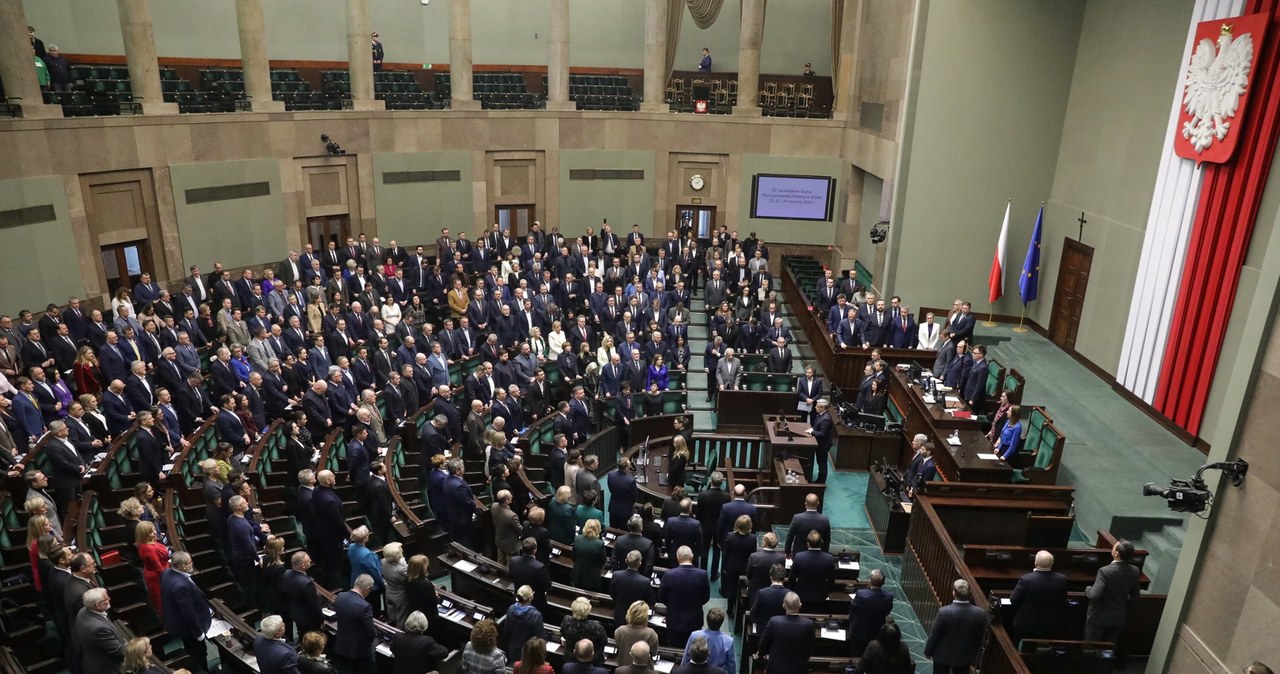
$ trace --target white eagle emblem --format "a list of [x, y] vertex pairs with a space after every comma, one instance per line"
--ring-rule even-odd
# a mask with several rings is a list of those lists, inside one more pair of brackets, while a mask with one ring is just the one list
[[1196, 152], [1201, 153], [1216, 140], [1222, 141], [1228, 134], [1230, 127], [1229, 119], [1235, 116], [1241, 95], [1245, 92], [1248, 85], [1254, 50], [1253, 38], [1248, 32], [1234, 40], [1231, 34], [1231, 26], [1224, 24], [1216, 48], [1212, 40], [1202, 39], [1197, 47], [1188, 70], [1183, 103], [1191, 118], [1183, 124], [1182, 135], [1192, 143]]

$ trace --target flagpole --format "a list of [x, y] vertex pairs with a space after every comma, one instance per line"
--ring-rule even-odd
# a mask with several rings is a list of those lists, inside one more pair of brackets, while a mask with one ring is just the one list
[[989, 304], [989, 316], [988, 320], [982, 323], [983, 327], [992, 328], [999, 326], [994, 320], [994, 315], [993, 313], [994, 309], [993, 304]]
[[1025, 304], [1023, 306], [1018, 326], [1014, 327], [1012, 330], [1017, 333], [1027, 333], [1031, 329], [1024, 327], [1023, 323], [1025, 318]]

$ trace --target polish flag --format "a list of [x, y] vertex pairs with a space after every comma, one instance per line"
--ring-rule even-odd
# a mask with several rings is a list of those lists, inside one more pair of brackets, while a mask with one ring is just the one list
[[1011, 198], [1006, 206], [1003, 222], [989, 276], [989, 303], [994, 304], [1003, 294], [1006, 264], [1006, 254], [1007, 240], [1010, 216]]

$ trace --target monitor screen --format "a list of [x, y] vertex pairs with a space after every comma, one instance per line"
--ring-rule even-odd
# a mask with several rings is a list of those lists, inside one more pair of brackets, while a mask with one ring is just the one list
[[825, 176], [813, 176], [758, 174], [752, 178], [751, 218], [823, 221], [830, 221], [833, 209], [836, 179]]

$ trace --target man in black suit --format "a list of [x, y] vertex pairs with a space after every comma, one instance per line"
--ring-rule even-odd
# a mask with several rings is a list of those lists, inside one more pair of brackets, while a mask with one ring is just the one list
[[234, 411], [235, 405], [235, 396], [231, 394], [224, 394], [220, 400], [221, 407], [218, 411], [215, 423], [215, 428], [220, 441], [231, 445], [233, 449], [233, 456], [238, 456], [246, 452], [249, 442], [249, 437], [243, 422]]
[[639, 515], [633, 514], [627, 519], [625, 527], [628, 533], [615, 539], [613, 548], [612, 567], [616, 570], [624, 568], [629, 553], [636, 550], [641, 556], [642, 563], [640, 569], [646, 578], [652, 573], [654, 555], [653, 542], [643, 535], [643, 520]]
[[835, 432], [835, 425], [829, 410], [829, 401], [824, 398], [818, 400], [814, 408], [814, 415], [811, 429], [806, 429], [806, 434], [814, 438], [818, 442], [814, 453], [815, 475], [814, 482], [818, 484], [825, 484], [828, 474], [829, 453], [833, 443]]
[[575, 643], [573, 653], [574, 661], [566, 660], [560, 674], [608, 674], [608, 670], [594, 665], [595, 652], [594, 645], [590, 639], [584, 638]]
[[[667, 606], [667, 646], [681, 648], [687, 643], [689, 635], [703, 625], [702, 607], [710, 600], [710, 582], [706, 573], [693, 565], [694, 551], [687, 544], [676, 551], [677, 566], [664, 574], [656, 599]], [[689, 517], [695, 527], [698, 522]]]
[[627, 611], [635, 601], [643, 601], [652, 607], [656, 602], [656, 594], [649, 574], [642, 571], [644, 556], [640, 550], [631, 550], [626, 553], [624, 570], [614, 570], [610, 585], [610, 594], [614, 597], [615, 613], [615, 628], [627, 623]]
[[386, 466], [382, 461], [374, 461], [369, 468], [371, 475], [368, 484], [369, 519], [372, 530], [378, 541], [383, 544], [394, 541], [394, 530], [392, 526], [393, 498], [387, 483]]
[[194, 571], [190, 554], [183, 551], [175, 551], [170, 561], [170, 568], [163, 573], [161, 580], [162, 619], [165, 630], [171, 637], [181, 640], [190, 660], [189, 667], [195, 672], [207, 671], [207, 651], [205, 637], [211, 623], [210, 606], [203, 593], [190, 576]]
[[449, 516], [446, 528], [454, 540], [466, 545], [474, 545], [470, 538], [470, 531], [475, 505], [475, 496], [464, 477], [465, 468], [462, 459], [454, 458], [447, 463], [449, 475], [446, 479], [445, 488], [446, 510]]
[[718, 471], [713, 471], [710, 476], [708, 488], [697, 496], [697, 515], [702, 531], [702, 544], [700, 566], [709, 569], [712, 582], [720, 578], [720, 557], [723, 536], [716, 536], [723, 508], [731, 499], [728, 493], [723, 490], [724, 475]]
[[829, 592], [834, 585], [836, 561], [831, 554], [822, 550], [823, 539], [819, 531], [810, 531], [806, 538], [807, 550], [795, 553], [788, 578], [789, 587], [800, 596], [802, 603], [815, 611], [824, 605]]
[[253, 650], [260, 674], [286, 674], [298, 671], [298, 652], [285, 641], [286, 629], [283, 618], [279, 615], [268, 615], [261, 620], [260, 632], [253, 640]]
[[762, 537], [762, 548], [749, 556], [745, 573], [748, 579], [748, 588], [747, 603], [749, 607], [759, 591], [771, 583], [770, 569], [775, 565], [784, 565], [786, 558], [784, 552], [777, 549], [779, 541], [773, 531], [768, 531]]
[[87, 465], [84, 459], [68, 440], [69, 431], [64, 421], [54, 421], [49, 424], [50, 437], [46, 442], [44, 454], [51, 465], [51, 478], [55, 491], [55, 499], [58, 513], [67, 513], [71, 502], [79, 499], [81, 482], [87, 470]]
[[335, 492], [336, 477], [332, 471], [322, 469], [317, 477], [317, 484], [310, 503], [310, 511], [311, 515], [306, 532], [309, 553], [321, 564], [322, 577], [325, 586], [333, 588], [345, 585], [342, 576], [342, 559], [344, 555], [343, 543], [349, 533], [344, 517], [342, 498]]
[[534, 592], [533, 605], [541, 611], [546, 611], [546, 593], [551, 589], [551, 583], [548, 566], [536, 558], [538, 543], [536, 539], [530, 537], [522, 540], [520, 544], [520, 554], [513, 556], [508, 563], [508, 574], [514, 587], [529, 586]]
[[849, 638], [851, 649], [851, 657], [860, 658], [871, 640], [876, 639], [886, 619], [891, 613], [894, 597], [893, 593], [883, 589], [885, 578], [883, 571], [876, 569], [870, 572], [868, 579], [869, 587], [860, 588], [850, 598], [849, 615], [850, 619]]
[[971, 304], [965, 301], [961, 306], [961, 311], [952, 318], [949, 326], [955, 341], [961, 341], [972, 342], [974, 329], [976, 320], [971, 311]]
[[816, 637], [814, 620], [799, 615], [802, 604], [800, 597], [795, 592], [788, 592], [783, 601], [784, 615], [772, 617], [765, 626], [761, 636], [758, 657], [768, 657], [767, 671], [771, 674], [806, 674], [809, 670], [809, 661]]
[[964, 383], [961, 389], [961, 394], [975, 414], [980, 413], [985, 403], [987, 395], [987, 383], [989, 371], [989, 363], [985, 360], [986, 346], [976, 344], [973, 348], [973, 362], [964, 378]]
[[829, 551], [831, 531], [829, 518], [818, 511], [820, 504], [817, 494], [808, 494], [805, 498], [805, 504], [806, 510], [793, 516], [784, 548], [787, 555], [792, 555], [800, 550], [798, 542], [807, 541], [809, 531], [818, 531], [822, 537], [822, 550]]
[[1054, 557], [1050, 552], [1042, 550], [1036, 553], [1034, 570], [1020, 578], [1010, 598], [1010, 609], [1013, 614], [1011, 636], [1015, 644], [1021, 639], [1031, 638], [1046, 639], [1059, 639], [1061, 620], [1067, 606], [1068, 582], [1063, 574], [1053, 571]]
[[138, 414], [138, 421], [140, 426], [135, 433], [134, 438], [140, 465], [140, 474], [143, 480], [151, 484], [158, 493], [166, 476], [162, 469], [168, 457], [163, 438], [157, 436], [156, 420], [153, 414], [149, 411], [144, 410]]
[[[630, 474], [631, 463], [629, 458], [621, 458], [615, 471], [609, 473], [606, 480], [610, 495], [608, 507], [609, 520], [609, 526], [615, 528], [624, 528], [627, 522], [635, 512], [635, 505], [638, 492], [635, 477]], [[617, 555], [615, 546], [615, 559]]]
[[1117, 641], [1125, 626], [1129, 604], [1139, 596], [1141, 571], [1133, 562], [1134, 545], [1125, 539], [1114, 544], [1112, 551], [1113, 561], [1098, 570], [1094, 584], [1086, 588], [1086, 595], [1089, 601], [1084, 637], [1090, 641]]
[[333, 649], [336, 660], [352, 672], [376, 672], [374, 650], [374, 641], [376, 633], [373, 618], [373, 610], [367, 598], [374, 586], [373, 578], [367, 574], [361, 574], [356, 578], [350, 591], [342, 592], [337, 595], [333, 603], [337, 628]]
[[784, 585], [787, 575], [784, 560], [770, 566], [766, 571], [766, 575], [769, 582], [763, 587], [759, 589], [749, 601], [749, 611], [757, 634], [761, 634], [771, 618], [784, 614], [783, 602], [786, 596], [792, 592]]
[[306, 573], [311, 566], [311, 558], [306, 551], [298, 551], [293, 554], [290, 561], [291, 568], [282, 576], [281, 590], [284, 600], [286, 621], [296, 625], [299, 635], [322, 629], [324, 619], [319, 597], [314, 580]]
[[664, 548], [669, 551], [676, 550], [682, 546], [687, 546], [694, 554], [693, 560], [701, 561], [703, 538], [701, 523], [693, 517], [693, 504], [690, 499], [686, 498], [680, 502], [680, 514], [667, 520], [664, 526]]
[[933, 671], [937, 674], [967, 674], [977, 659], [987, 625], [987, 613], [970, 602], [971, 592], [968, 582], [960, 578], [953, 583], [953, 603], [940, 608], [925, 646], [924, 655], [933, 661]]

